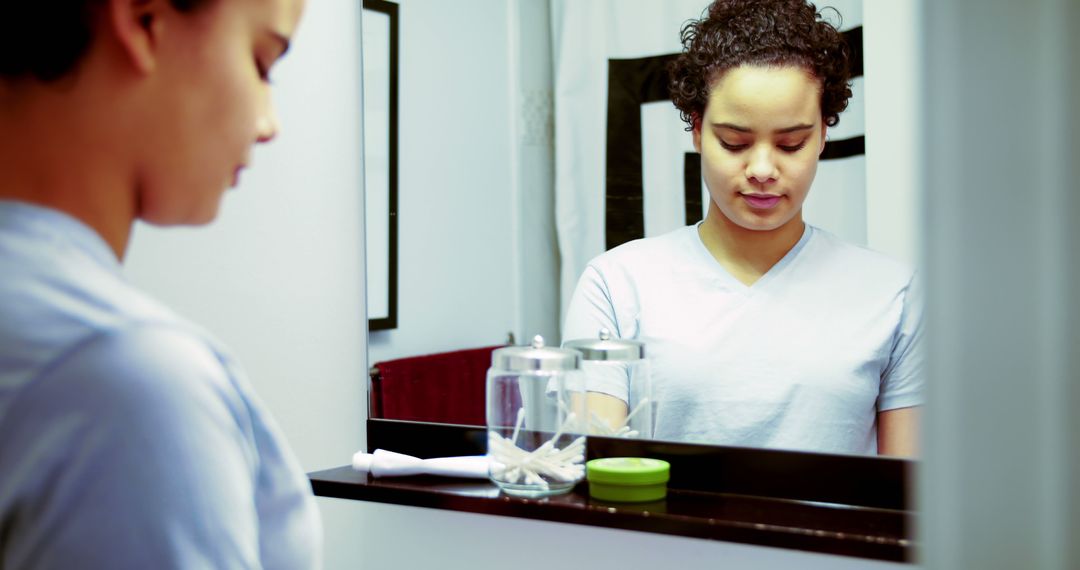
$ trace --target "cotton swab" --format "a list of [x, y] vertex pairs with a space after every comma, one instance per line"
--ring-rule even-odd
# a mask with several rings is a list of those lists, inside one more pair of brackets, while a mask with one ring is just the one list
[[584, 458], [585, 436], [580, 436], [563, 449], [555, 448], [555, 442], [578, 420], [574, 414], [569, 415], [553, 437], [531, 452], [518, 447], [516, 443], [525, 418], [524, 409], [520, 409], [518, 415], [516, 425], [511, 439], [506, 439], [494, 432], [489, 432], [489, 454], [492, 460], [492, 476], [501, 481], [512, 484], [516, 484], [523, 480], [527, 484], [535, 485], [544, 490], [549, 490], [549, 483], [544, 477], [561, 482], [573, 482], [584, 476]]

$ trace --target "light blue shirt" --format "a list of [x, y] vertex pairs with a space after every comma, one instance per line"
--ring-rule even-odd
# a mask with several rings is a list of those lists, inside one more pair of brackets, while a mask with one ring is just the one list
[[10, 201], [0, 201], [0, 569], [88, 568], [133, 569], [206, 568], [316, 568], [321, 566], [321, 528], [309, 483], [266, 410], [257, 399], [238, 365], [217, 342], [126, 282], [110, 249], [93, 230], [61, 212]]
[[[808, 225], [798, 243], [760, 279], [748, 287], [725, 270], [704, 246], [694, 225], [661, 236], [629, 242], [590, 261], [571, 300], [563, 332], [563, 339], [594, 338], [602, 326], [620, 337], [644, 341], [650, 367], [654, 438], [663, 440], [857, 454], [876, 454], [877, 412], [922, 404], [923, 396], [922, 310], [918, 284], [912, 269], [877, 252], [843, 242], [830, 233]], [[588, 389], [618, 397], [634, 408], [642, 396], [623, 374], [590, 374]]]

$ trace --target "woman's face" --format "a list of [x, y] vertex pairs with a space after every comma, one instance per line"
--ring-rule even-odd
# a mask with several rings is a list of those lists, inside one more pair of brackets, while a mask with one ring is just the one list
[[252, 145], [271, 140], [279, 128], [270, 97], [269, 70], [285, 51], [298, 23], [303, 7], [303, 0], [212, 0], [207, 6], [185, 15], [166, 8], [159, 19], [158, 58], [152, 74], [147, 125], [142, 131], [147, 139], [138, 143], [143, 150], [135, 180], [141, 219], [158, 225], [209, 223], [216, 215], [224, 190], [237, 184], [240, 171], [249, 164]]
[[693, 131], [694, 146], [702, 156], [702, 173], [713, 203], [710, 209], [710, 217], [717, 211], [737, 226], [752, 231], [772, 231], [793, 223], [801, 223], [801, 209], [815, 175], [819, 156], [824, 147], [826, 129], [821, 117], [820, 102], [821, 83], [801, 68], [743, 66], [726, 71], [714, 84], [702, 118]]

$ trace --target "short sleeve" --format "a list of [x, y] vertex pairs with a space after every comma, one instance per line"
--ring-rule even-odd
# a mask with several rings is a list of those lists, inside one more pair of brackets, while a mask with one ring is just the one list
[[258, 461], [248, 409], [215, 355], [202, 340], [186, 332], [163, 327], [139, 327], [121, 332], [104, 333], [83, 343], [41, 375], [18, 399], [16, 408], [5, 420], [4, 446], [15, 465], [0, 465], [20, 489], [11, 505], [0, 509], [7, 528], [0, 566], [25, 569], [66, 568], [260, 568], [259, 524], [254, 492]]
[[[623, 336], [608, 286], [602, 275], [591, 263], [585, 270], [579, 281], [568, 306], [567, 314], [563, 330], [563, 341], [582, 339], [596, 339], [601, 329], [608, 329], [616, 338]], [[583, 373], [588, 391], [604, 393], [628, 402], [630, 398], [630, 381], [625, 367], [615, 367], [584, 362]]]
[[613, 303], [606, 283], [602, 275], [593, 265], [588, 265], [580, 278], [568, 306], [562, 334], [564, 340], [595, 338], [601, 328], [605, 328], [617, 336], [621, 336]]
[[921, 276], [914, 274], [903, 293], [902, 309], [889, 360], [882, 377], [881, 386], [877, 408], [882, 411], [920, 405], [924, 404], [925, 362], [924, 319], [924, 302], [922, 293]]

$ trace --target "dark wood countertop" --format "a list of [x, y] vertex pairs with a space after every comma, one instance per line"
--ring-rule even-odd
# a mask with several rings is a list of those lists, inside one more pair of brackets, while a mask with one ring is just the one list
[[[915, 544], [911, 541], [912, 513], [903, 507], [909, 462], [793, 452], [589, 438], [588, 458], [622, 455], [658, 457], [672, 462], [672, 478], [666, 500], [649, 503], [611, 503], [590, 498], [585, 481], [568, 494], [538, 499], [509, 497], [488, 481], [419, 476], [377, 479], [346, 466], [309, 474], [314, 493], [319, 496], [541, 520], [726, 541], [891, 561], [912, 562]], [[404, 441], [391, 446], [394, 435], [411, 436], [418, 430], [440, 430], [453, 441], [472, 441], [477, 427], [407, 424], [374, 420], [376, 446], [426, 458], [438, 455], [408, 448]], [[887, 476], [875, 486], [852, 486], [853, 481], [869, 475]], [[470, 454], [466, 449], [454, 449], [442, 455]], [[771, 481], [782, 475], [788, 482]], [[719, 476], [720, 471], [730, 472], [728, 477]]]

